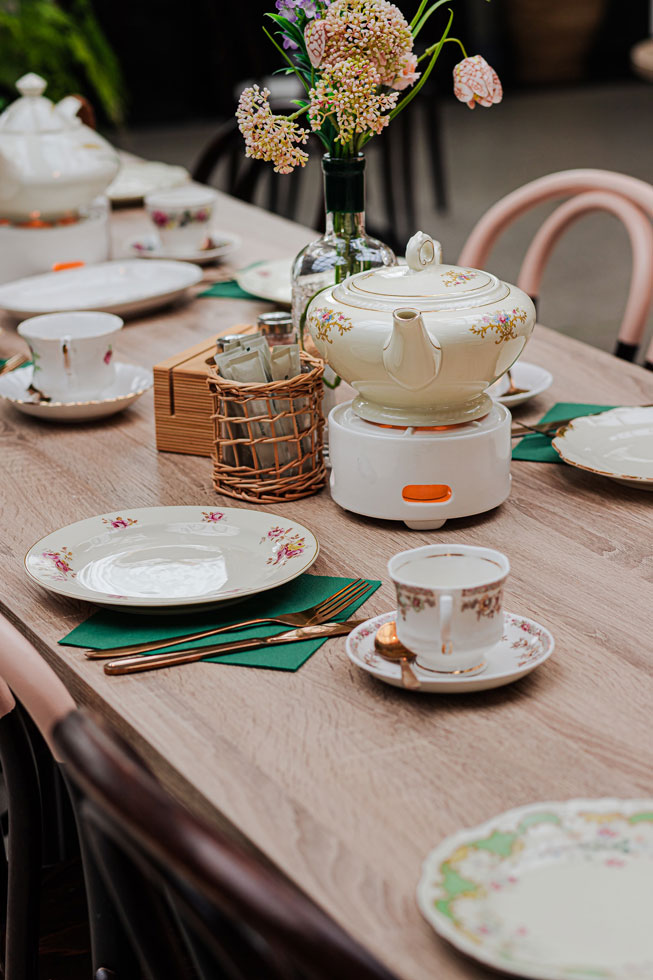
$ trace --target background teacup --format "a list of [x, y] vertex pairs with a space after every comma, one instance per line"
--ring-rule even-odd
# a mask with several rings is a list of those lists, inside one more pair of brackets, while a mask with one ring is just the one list
[[123, 325], [122, 319], [116, 315], [96, 312], [66, 312], [33, 317], [22, 322], [17, 331], [29, 344], [34, 364], [32, 386], [53, 401], [68, 402], [94, 399], [115, 380], [115, 367], [113, 355], [113, 343], [116, 335]]
[[427, 669], [448, 673], [457, 672], [476, 673], [485, 668], [485, 653], [500, 641], [503, 631], [503, 587], [510, 569], [507, 557], [494, 549], [441, 543], [398, 553], [388, 562], [388, 569], [397, 591], [397, 635], [401, 642], [417, 655], [417, 664]]
[[173, 252], [190, 254], [200, 249], [205, 241], [210, 235], [211, 222], [217, 196], [216, 192], [210, 188], [196, 185], [189, 185], [166, 191], [155, 192], [145, 198], [146, 210], [155, 227], [162, 245]]

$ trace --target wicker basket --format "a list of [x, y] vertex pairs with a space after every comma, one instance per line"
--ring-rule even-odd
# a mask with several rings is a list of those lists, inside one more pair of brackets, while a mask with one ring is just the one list
[[316, 493], [325, 485], [326, 477], [323, 449], [322, 376], [325, 364], [320, 360], [301, 351], [302, 373], [289, 380], [258, 384], [230, 381], [220, 376], [216, 367], [210, 370], [208, 384], [213, 396], [214, 463], [213, 484], [218, 493], [248, 501], [267, 503], [295, 500]]

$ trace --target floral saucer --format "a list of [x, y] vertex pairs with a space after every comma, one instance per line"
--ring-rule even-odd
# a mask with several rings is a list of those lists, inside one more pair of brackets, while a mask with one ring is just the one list
[[525, 390], [517, 394], [506, 395], [510, 383], [506, 373], [488, 389], [488, 393], [496, 400], [509, 407], [515, 407], [539, 395], [549, 388], [553, 381], [553, 376], [549, 371], [537, 365], [527, 362], [517, 361], [510, 370], [514, 386]]
[[653, 979], [653, 931], [650, 924], [653, 901], [653, 799], [576, 799], [563, 802], [542, 802], [509, 810], [474, 828], [458, 831], [440, 843], [425, 860], [417, 894], [420, 910], [435, 931], [468, 955], [504, 973], [540, 980], [642, 980]]
[[136, 257], [154, 259], [165, 259], [190, 262], [202, 266], [223, 259], [241, 245], [241, 239], [237, 236], [213, 228], [206, 234], [212, 243], [212, 247], [197, 250], [191, 253], [181, 253], [163, 246], [155, 233], [144, 235], [128, 244], [131, 252]]
[[99, 394], [97, 399], [73, 402], [55, 402], [42, 399], [40, 395], [30, 390], [33, 372], [32, 365], [20, 368], [0, 377], [0, 398], [9, 402], [20, 412], [48, 421], [67, 422], [84, 422], [107, 417], [122, 411], [153, 386], [152, 372], [136, 365], [116, 362], [116, 377], [113, 383]]
[[[436, 673], [422, 668], [413, 663], [412, 667], [420, 683], [419, 693], [468, 693], [492, 689], [515, 681], [526, 675], [550, 657], [555, 646], [553, 637], [547, 629], [534, 621], [508, 612], [504, 612], [504, 632], [501, 642], [486, 653], [487, 668], [481, 673], [470, 676]], [[352, 663], [388, 684], [403, 688], [400, 664], [385, 660], [376, 653], [374, 645], [375, 634], [381, 626], [396, 619], [397, 613], [392, 611], [373, 618], [362, 624], [350, 633], [347, 639], [347, 653]]]

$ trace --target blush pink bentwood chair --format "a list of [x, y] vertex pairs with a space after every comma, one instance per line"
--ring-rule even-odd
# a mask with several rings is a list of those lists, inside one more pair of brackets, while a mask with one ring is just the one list
[[[532, 181], [503, 198], [490, 208], [473, 229], [463, 247], [458, 262], [462, 265], [483, 268], [490, 252], [500, 234], [524, 213], [549, 200], [570, 197], [547, 218], [533, 239], [522, 263], [517, 284], [537, 302], [540, 284], [545, 266], [559, 238], [572, 223], [591, 211], [602, 210], [610, 212], [622, 221], [629, 235], [632, 255], [632, 272], [629, 292], [614, 352], [619, 357], [632, 361], [638, 353], [653, 298], [653, 230], [650, 220], [653, 216], [653, 186], [636, 178], [608, 171], [589, 169], [577, 169], [551, 174]], [[645, 366], [653, 371], [653, 341], [646, 354]]]

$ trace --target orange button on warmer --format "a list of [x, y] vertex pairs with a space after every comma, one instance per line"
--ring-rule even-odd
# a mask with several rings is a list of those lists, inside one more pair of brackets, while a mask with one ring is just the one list
[[423, 502], [427, 503], [444, 502], [450, 499], [452, 495], [452, 489], [447, 485], [408, 485], [403, 488], [402, 493], [403, 499], [409, 502]]
[[52, 264], [52, 271], [63, 271], [63, 270], [79, 268], [85, 265], [84, 261], [71, 261], [69, 262], [60, 262]]

